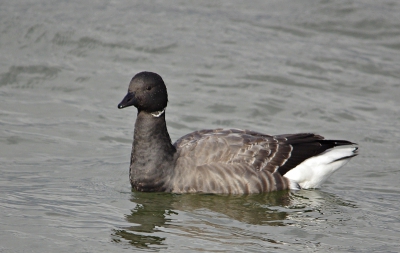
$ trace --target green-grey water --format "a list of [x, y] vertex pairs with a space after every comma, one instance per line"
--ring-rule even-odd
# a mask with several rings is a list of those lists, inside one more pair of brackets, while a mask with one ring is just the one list
[[[400, 3], [394, 0], [316, 1], [122, 1], [16, 1], [0, 2], [0, 252], [134, 252], [149, 251], [172, 252], [398, 252], [400, 232], [399, 190], [400, 172], [399, 144], [400, 138]], [[206, 128], [228, 127], [250, 129], [271, 134], [315, 132], [330, 138], [347, 139], [360, 144], [360, 154], [334, 175], [318, 190], [274, 193], [248, 196], [182, 195], [131, 192], [128, 177], [129, 159], [136, 111], [132, 108], [118, 111], [117, 105], [125, 94], [129, 81], [135, 73], [145, 70], [157, 72], [165, 79], [169, 93], [167, 122], [172, 141], [191, 131]]]

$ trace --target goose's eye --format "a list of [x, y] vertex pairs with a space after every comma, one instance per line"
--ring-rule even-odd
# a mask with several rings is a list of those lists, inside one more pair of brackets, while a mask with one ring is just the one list
[[151, 86], [147, 86], [146, 89], [147, 90], [151, 90]]

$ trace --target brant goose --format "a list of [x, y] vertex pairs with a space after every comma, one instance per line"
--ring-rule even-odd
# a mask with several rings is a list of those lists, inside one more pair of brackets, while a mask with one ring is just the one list
[[134, 190], [154, 192], [159, 191], [178, 193], [202, 193], [245, 194], [267, 192], [289, 189], [300, 189], [317, 188], [333, 173], [358, 154], [356, 144], [345, 140], [325, 140], [322, 136], [310, 133], [286, 134], [272, 136], [248, 130], [226, 129], [201, 130], [185, 135], [172, 144], [167, 129], [165, 118], [165, 111], [168, 100], [167, 90], [163, 80], [160, 75], [150, 72], [142, 72], [135, 75], [130, 82], [127, 94], [118, 106], [119, 109], [134, 105], [138, 111], [135, 125], [130, 167], [130, 182]]

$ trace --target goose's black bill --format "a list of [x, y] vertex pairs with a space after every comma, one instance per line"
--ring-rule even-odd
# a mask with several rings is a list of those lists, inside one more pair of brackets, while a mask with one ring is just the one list
[[119, 110], [120, 109], [134, 105], [138, 104], [137, 103], [137, 99], [136, 101], [135, 94], [132, 92], [128, 92], [126, 96], [123, 99], [118, 105]]

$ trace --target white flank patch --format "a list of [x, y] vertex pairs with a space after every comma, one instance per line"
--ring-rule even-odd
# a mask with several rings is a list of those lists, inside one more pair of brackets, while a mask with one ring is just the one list
[[306, 160], [297, 166], [286, 173], [284, 177], [288, 178], [291, 182], [291, 187], [295, 188], [296, 182], [300, 187], [304, 189], [315, 188], [319, 188], [334, 172], [347, 163], [351, 159], [346, 159], [335, 161], [341, 158], [354, 155], [355, 147], [340, 147], [332, 149], [328, 150], [321, 154], [317, 156], [312, 157]]

